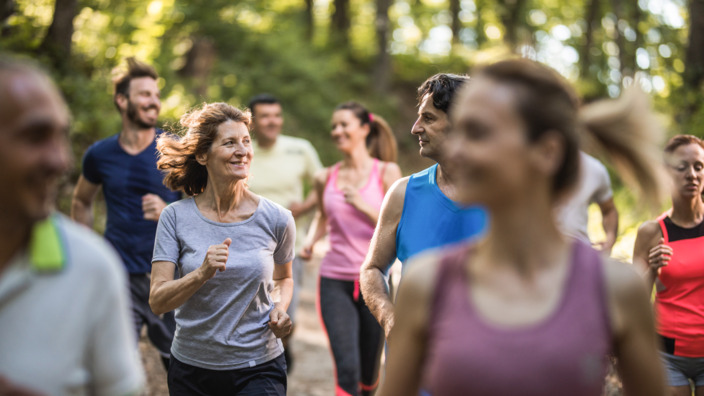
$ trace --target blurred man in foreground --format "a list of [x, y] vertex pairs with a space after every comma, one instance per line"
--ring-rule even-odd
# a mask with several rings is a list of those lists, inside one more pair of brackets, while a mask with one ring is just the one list
[[68, 142], [69, 115], [68, 110], [56, 87], [44, 73], [30, 65], [0, 55], [0, 182], [4, 191], [0, 196], [0, 395], [78, 394], [121, 395], [137, 394], [144, 381], [129, 324], [128, 301], [125, 288], [125, 277], [119, 258], [99, 237], [53, 210], [60, 178], [68, 168], [72, 159]]

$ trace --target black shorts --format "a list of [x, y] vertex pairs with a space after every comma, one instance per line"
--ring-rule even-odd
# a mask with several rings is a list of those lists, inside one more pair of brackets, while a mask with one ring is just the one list
[[287, 388], [286, 363], [283, 353], [276, 358], [253, 367], [230, 370], [213, 370], [192, 366], [179, 361], [172, 356], [168, 372], [168, 379], [169, 395], [174, 396], [217, 396], [221, 395], [226, 396], [238, 395], [243, 396], [285, 396]]

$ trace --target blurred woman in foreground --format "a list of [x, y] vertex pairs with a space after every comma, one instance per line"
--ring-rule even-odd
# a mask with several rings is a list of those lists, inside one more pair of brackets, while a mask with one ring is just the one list
[[575, 93], [554, 70], [530, 60], [509, 60], [490, 65], [473, 74], [472, 82], [463, 89], [452, 113], [454, 129], [447, 145], [448, 154], [456, 164], [463, 201], [486, 205], [491, 223], [486, 237], [475, 243], [467, 243], [422, 257], [410, 264], [399, 291], [395, 325], [389, 338], [390, 352], [382, 395], [415, 395], [421, 385], [434, 396], [453, 395], [601, 395], [609, 352], [618, 356], [620, 373], [628, 395], [663, 395], [663, 373], [659, 361], [648, 296], [642, 281], [629, 266], [606, 259], [585, 243], [563, 239], [552, 217], [554, 203], [570, 189], [578, 171], [578, 131], [586, 130], [612, 154], [617, 163], [634, 172], [647, 197], [658, 197], [657, 145], [650, 141], [654, 126], [646, 101], [634, 91], [613, 103], [597, 103], [580, 109]]
[[696, 388], [696, 395], [704, 395], [704, 203], [701, 198], [704, 187], [704, 142], [697, 137], [689, 135], [679, 135], [672, 138], [665, 147], [665, 162], [673, 182], [672, 199], [672, 209], [655, 220], [646, 222], [639, 229], [634, 248], [633, 262], [645, 278], [649, 291], [656, 284], [655, 306], [658, 320], [657, 330], [662, 343], [661, 357], [666, 368], [670, 390], [668, 394], [674, 396], [687, 396], [691, 394], [689, 381], [692, 380]]

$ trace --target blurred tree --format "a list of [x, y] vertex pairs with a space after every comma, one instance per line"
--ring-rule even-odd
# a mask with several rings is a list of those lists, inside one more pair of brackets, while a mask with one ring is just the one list
[[461, 8], [461, 4], [460, 0], [449, 0], [449, 9], [452, 19], [451, 23], [452, 39], [453, 44], [457, 44], [460, 43], [460, 31], [462, 27], [462, 23], [460, 17]]
[[689, 36], [689, 41], [687, 46], [685, 62], [685, 72], [684, 77], [686, 84], [695, 89], [698, 89], [704, 79], [704, 0], [689, 0], [689, 15], [690, 19]]
[[389, 33], [390, 29], [389, 10], [392, 0], [376, 0], [376, 19], [375, 23], [377, 43], [377, 53], [373, 76], [373, 85], [378, 93], [382, 93], [387, 92], [389, 88], [389, 82], [391, 71], [391, 56], [388, 49]]
[[305, 36], [310, 42], [313, 38], [315, 29], [314, 8], [314, 0], [305, 0], [305, 24], [306, 28], [305, 32]]
[[334, 8], [331, 18], [330, 29], [331, 37], [333, 40], [334, 45], [341, 45], [344, 50], [349, 42], [349, 32], [351, 24], [351, 19], [349, 11], [350, 5], [349, 0], [333, 0], [332, 4]]
[[67, 66], [71, 54], [72, 36], [74, 31], [73, 26], [73, 21], [76, 15], [78, 5], [77, 0], [56, 0], [52, 21], [42, 43], [39, 48], [40, 52], [45, 54], [51, 59], [55, 66], [62, 68]]
[[586, 0], [585, 3], [586, 7], [585, 14], [584, 25], [586, 25], [586, 31], [584, 37], [584, 43], [580, 48], [580, 77], [585, 78], [589, 75], [589, 68], [591, 64], [591, 53], [594, 42], [594, 30], [599, 28], [600, 14], [600, 0]]

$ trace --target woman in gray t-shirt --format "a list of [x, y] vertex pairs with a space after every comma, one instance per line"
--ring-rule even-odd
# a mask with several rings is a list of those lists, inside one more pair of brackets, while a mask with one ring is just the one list
[[292, 293], [291, 262], [294, 254], [295, 226], [291, 213], [282, 207], [249, 191], [246, 184], [253, 155], [249, 132], [250, 115], [224, 103], [213, 103], [185, 115], [180, 122], [188, 131], [182, 138], [163, 137], [157, 142], [161, 156], [157, 166], [166, 172], [164, 183], [171, 189], [183, 191], [191, 197], [168, 205], [160, 215], [152, 264], [150, 305], [157, 315], [175, 309], [177, 327], [171, 351], [172, 357], [168, 380], [170, 395], [210, 394], [231, 394], [286, 395], [286, 367], [280, 338], [288, 334], [292, 324], [286, 312]]

